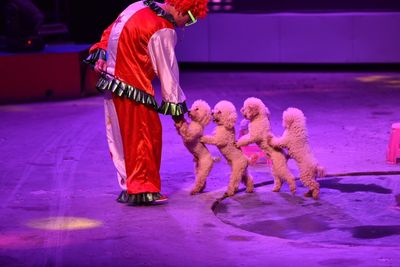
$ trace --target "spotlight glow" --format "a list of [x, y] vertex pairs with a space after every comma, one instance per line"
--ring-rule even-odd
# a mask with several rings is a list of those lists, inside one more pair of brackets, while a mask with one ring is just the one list
[[386, 83], [393, 85], [400, 85], [400, 80], [389, 80], [391, 81], [386, 81]]
[[101, 226], [102, 224], [101, 222], [89, 219], [84, 218], [72, 217], [50, 217], [41, 219], [33, 220], [27, 223], [28, 226], [33, 228], [51, 230], [77, 230], [93, 228]]
[[357, 77], [356, 80], [363, 82], [367, 82], [365, 83], [372, 82], [377, 82], [386, 80], [391, 78], [391, 76], [378, 75], [372, 75], [374, 76]]

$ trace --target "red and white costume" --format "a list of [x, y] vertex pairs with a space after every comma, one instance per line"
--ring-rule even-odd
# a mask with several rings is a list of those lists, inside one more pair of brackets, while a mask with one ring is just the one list
[[[103, 33], [101, 41], [91, 47], [90, 54], [101, 49], [107, 51], [107, 73], [113, 75], [115, 79], [135, 89], [131, 94], [131, 98], [111, 93], [107, 90], [104, 102], [107, 135], [107, 139], [114, 164], [116, 168], [120, 185], [130, 195], [149, 193], [159, 193], [161, 188], [159, 171], [161, 162], [162, 130], [158, 113], [154, 106], [154, 91], [151, 82], [157, 74], [161, 83], [163, 104], [162, 113], [174, 115], [181, 115], [185, 110], [179, 108], [185, 105], [185, 97], [179, 84], [179, 72], [174, 50], [177, 38], [173, 23], [158, 15], [150, 8], [140, 1], [130, 5], [119, 16]], [[113, 80], [109, 75], [107, 79]]]

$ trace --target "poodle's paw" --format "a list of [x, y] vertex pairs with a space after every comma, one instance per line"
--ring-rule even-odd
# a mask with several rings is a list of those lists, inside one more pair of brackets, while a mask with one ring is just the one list
[[312, 195], [313, 199], [318, 200], [319, 198], [319, 190], [318, 189], [314, 189], [313, 191], [312, 189]]
[[230, 190], [229, 190], [224, 193], [224, 197], [230, 197], [234, 195], [236, 193], [234, 191]]
[[176, 131], [177, 129], [179, 134], [179, 131], [181, 128], [183, 124], [183, 122], [177, 122], [179, 123], [174, 123], [174, 125], [176, 129]]
[[201, 193], [205, 190], [206, 186], [206, 181], [202, 186], [199, 191]]
[[253, 193], [254, 191], [254, 186], [251, 185], [251, 186], [246, 187], [246, 193]]
[[231, 193], [225, 192], [222, 197], [223, 198], [227, 198], [232, 196], [234, 195], [229, 194]]
[[204, 190], [206, 186], [206, 183], [205, 183], [201, 186], [196, 186], [192, 189], [190, 193], [191, 195], [195, 195], [199, 193], [202, 193]]
[[240, 147], [237, 142], [233, 142], [234, 147], [237, 147], [235, 148], [240, 149]]
[[304, 194], [304, 197], [312, 197], [312, 190], [310, 190]]
[[190, 195], [195, 195], [199, 193], [200, 191], [196, 189], [192, 189], [190, 192]]
[[281, 187], [274, 187], [272, 190], [272, 192], [280, 192]]

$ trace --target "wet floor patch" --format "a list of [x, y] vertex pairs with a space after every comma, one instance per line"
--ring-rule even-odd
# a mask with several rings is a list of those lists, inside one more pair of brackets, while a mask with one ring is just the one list
[[216, 206], [215, 207], [214, 212], [221, 214], [222, 213], [228, 213], [228, 206], [224, 203], [222, 202], [220, 203]]
[[228, 236], [224, 239], [231, 241], [250, 241], [254, 238], [249, 236], [235, 235], [231, 235], [229, 236]]
[[129, 237], [125, 235], [123, 236], [109, 236], [101, 238], [93, 238], [92, 240], [98, 241], [102, 241], [109, 242], [111, 240], [117, 241], [122, 240], [127, 238]]
[[306, 188], [299, 186], [297, 195], [293, 196], [284, 186], [282, 192], [276, 193], [272, 192], [272, 185], [260, 187], [252, 194], [239, 194], [221, 201], [215, 205], [214, 213], [222, 222], [247, 231], [263, 235], [298, 241], [350, 245], [399, 246], [400, 242], [400, 209], [396, 208], [400, 205], [399, 188], [386, 188], [387, 185], [396, 185], [396, 177], [388, 177], [384, 180], [363, 176], [365, 177], [337, 178], [319, 180], [321, 184], [321, 192], [320, 199], [316, 201], [312, 199], [303, 197]]
[[372, 115], [383, 116], [392, 115], [393, 113], [394, 112], [384, 111], [376, 111], [372, 112]]
[[290, 238], [293, 232], [308, 234], [316, 233], [326, 231], [331, 229], [328, 223], [322, 221], [310, 214], [306, 214], [304, 215], [298, 216], [280, 219], [278, 220], [266, 220], [240, 225], [240, 228], [253, 232], [265, 235], [278, 237], [283, 238]]
[[337, 179], [321, 180], [319, 181], [321, 188], [325, 188], [334, 189], [338, 190], [344, 193], [364, 192], [368, 192], [382, 194], [391, 194], [393, 190], [378, 185], [376, 184], [366, 184], [344, 183], [338, 183], [343, 179], [335, 178]]
[[400, 194], [396, 194], [398, 195], [395, 195], [395, 200], [397, 204], [397, 207], [400, 207]]
[[363, 226], [359, 226], [349, 229], [351, 232], [353, 237], [363, 239], [374, 239], [381, 238], [389, 236], [398, 235], [400, 235], [400, 225], [367, 225]]
[[340, 258], [332, 258], [334, 259], [329, 259], [318, 262], [323, 266], [358, 266], [358, 265], [362, 266], [363, 262], [362, 261], [358, 259]]

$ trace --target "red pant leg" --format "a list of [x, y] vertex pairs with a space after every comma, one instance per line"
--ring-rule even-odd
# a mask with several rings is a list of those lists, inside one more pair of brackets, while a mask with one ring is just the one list
[[161, 186], [159, 170], [160, 171], [162, 142], [162, 129], [160, 119], [158, 113], [152, 108], [128, 99], [113, 95], [113, 100], [117, 114], [121, 133], [126, 166], [127, 180], [127, 194], [135, 194], [148, 192], [153, 193], [160, 192]]

